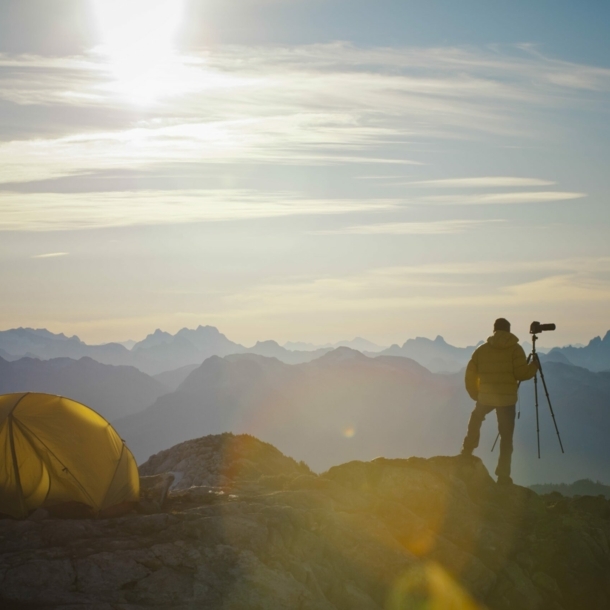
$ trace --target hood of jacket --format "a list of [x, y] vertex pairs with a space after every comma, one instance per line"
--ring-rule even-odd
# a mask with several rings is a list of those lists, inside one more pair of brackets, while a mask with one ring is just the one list
[[494, 332], [494, 334], [487, 339], [487, 343], [492, 347], [496, 349], [504, 349], [511, 348], [518, 344], [519, 339], [513, 334], [507, 331], [498, 330]]

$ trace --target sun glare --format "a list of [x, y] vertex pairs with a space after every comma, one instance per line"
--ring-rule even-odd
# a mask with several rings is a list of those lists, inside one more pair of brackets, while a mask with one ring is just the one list
[[184, 81], [180, 78], [181, 66], [174, 47], [174, 40], [184, 12], [184, 0], [93, 0], [95, 11], [102, 34], [103, 43], [97, 50], [108, 59], [114, 79], [113, 89], [136, 103], [145, 103], [153, 101], [161, 95], [170, 95], [178, 93], [183, 89]]

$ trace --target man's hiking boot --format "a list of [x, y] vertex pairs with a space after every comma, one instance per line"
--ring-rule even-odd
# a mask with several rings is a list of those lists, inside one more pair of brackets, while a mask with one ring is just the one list
[[500, 475], [497, 480], [497, 484], [501, 486], [509, 486], [513, 484], [513, 481], [511, 477], [507, 475]]

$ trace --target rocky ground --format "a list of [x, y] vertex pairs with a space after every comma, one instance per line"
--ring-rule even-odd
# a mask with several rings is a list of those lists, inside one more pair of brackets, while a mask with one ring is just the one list
[[40, 510], [24, 521], [0, 520], [0, 607], [4, 609], [86, 608], [96, 610], [149, 608], [208, 609], [396, 610], [409, 608], [556, 610], [606, 609], [610, 607], [610, 502], [602, 497], [565, 498], [557, 493], [542, 497], [520, 486], [497, 487], [478, 458], [435, 457], [346, 463], [320, 475], [251, 437], [226, 434], [189, 441], [153, 456], [143, 467], [143, 501], [138, 512], [108, 520], [57, 520]]

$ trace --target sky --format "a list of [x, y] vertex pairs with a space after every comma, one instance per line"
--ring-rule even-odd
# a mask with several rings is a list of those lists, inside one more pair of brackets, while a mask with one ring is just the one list
[[558, 331], [541, 336], [541, 346], [583, 342], [610, 329], [610, 177], [610, 38], [606, 34], [610, 3], [586, 0], [525, 2], [369, 0], [0, 0], [0, 328], [43, 327], [94, 343], [142, 338], [158, 327], [168, 331], [209, 324], [244, 345], [267, 339], [323, 343], [363, 336], [382, 345], [404, 342], [408, 337], [441, 335], [452, 344], [470, 345], [489, 335], [494, 318], [507, 317], [524, 340], [531, 321], [556, 322]]

